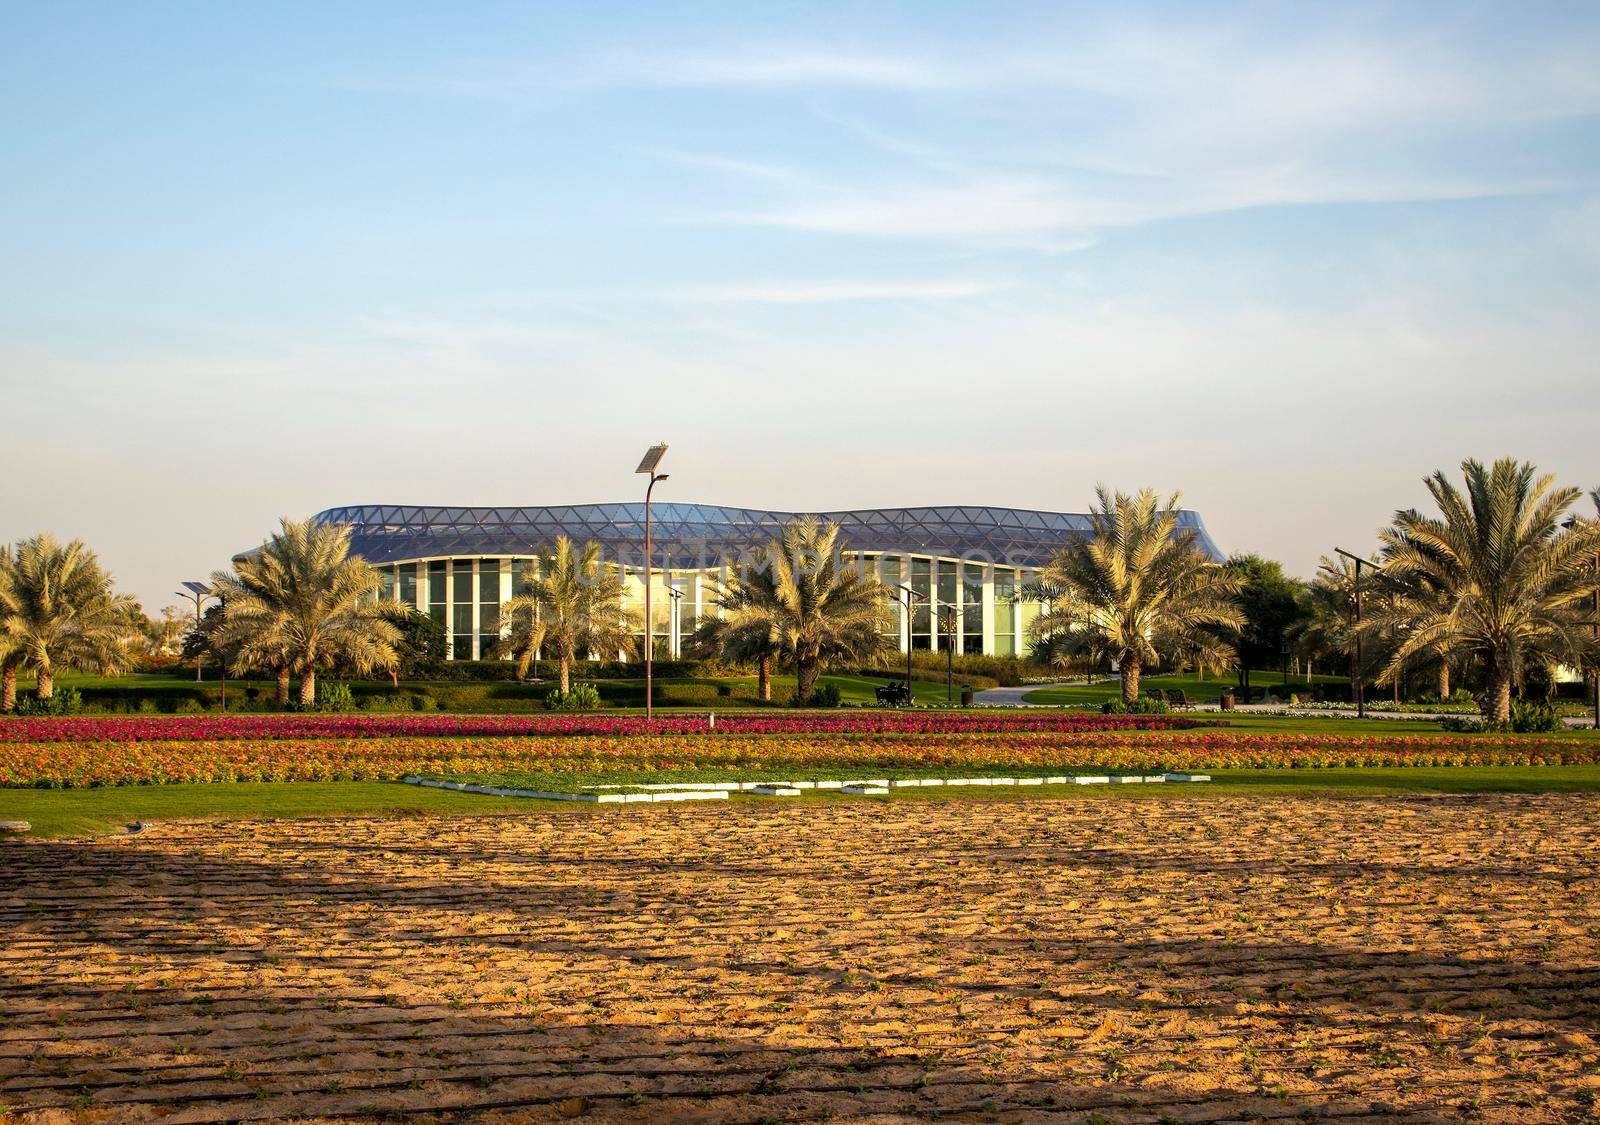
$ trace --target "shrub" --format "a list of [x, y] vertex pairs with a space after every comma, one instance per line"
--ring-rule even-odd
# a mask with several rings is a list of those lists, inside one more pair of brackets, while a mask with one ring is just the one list
[[16, 707], [16, 714], [26, 717], [74, 715], [83, 711], [82, 695], [74, 688], [65, 688], [55, 692], [50, 698], [43, 699], [32, 695], [19, 698]]
[[813, 692], [808, 705], [821, 708], [835, 708], [839, 706], [841, 701], [841, 693], [839, 687], [832, 683], [821, 683]]
[[1140, 696], [1131, 704], [1126, 704], [1119, 699], [1112, 699], [1102, 705], [1102, 713], [1112, 715], [1166, 715], [1170, 710], [1165, 702], [1150, 696]]
[[599, 693], [592, 685], [579, 683], [566, 693], [556, 688], [546, 695], [544, 705], [547, 710], [559, 710], [574, 711], [599, 709], [603, 704]]
[[354, 696], [349, 685], [340, 681], [318, 680], [315, 689], [315, 698], [312, 709], [321, 713], [344, 712], [354, 710], [355, 706]]
[[1512, 704], [1512, 714], [1509, 722], [1497, 723], [1479, 719], [1449, 717], [1439, 720], [1442, 730], [1458, 733], [1549, 733], [1564, 730], [1564, 725], [1557, 713], [1546, 704], [1514, 700]]

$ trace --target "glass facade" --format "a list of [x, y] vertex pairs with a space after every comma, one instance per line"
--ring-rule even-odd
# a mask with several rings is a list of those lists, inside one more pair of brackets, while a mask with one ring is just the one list
[[[847, 561], [892, 588], [907, 582], [918, 596], [908, 625], [901, 600], [896, 599], [884, 635], [893, 646], [927, 650], [949, 646], [966, 653], [1023, 654], [1028, 650], [1028, 628], [1044, 608], [1029, 594], [1038, 566], [1067, 543], [1089, 532], [1088, 517], [992, 508], [917, 508], [818, 514], [840, 523]], [[559, 534], [598, 542], [609, 565], [637, 560], [643, 513], [639, 505], [595, 505], [566, 508], [512, 509], [440, 509], [379, 506], [329, 510], [316, 519], [352, 526], [354, 552], [378, 568], [381, 597], [421, 608], [448, 631], [452, 659], [495, 658], [504, 597], [520, 595], [537, 570], [536, 556]], [[718, 614], [714, 599], [729, 560], [746, 556], [771, 539], [790, 514], [707, 506], [654, 504], [658, 555], [667, 567], [656, 571], [651, 591], [657, 652], [681, 652], [683, 640], [708, 616]], [[1197, 515], [1183, 511], [1179, 527], [1220, 560]], [[642, 609], [641, 570], [628, 568], [627, 608]]]

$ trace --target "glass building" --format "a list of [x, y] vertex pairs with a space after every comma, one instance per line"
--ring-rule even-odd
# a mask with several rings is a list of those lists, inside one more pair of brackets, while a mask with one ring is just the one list
[[[352, 551], [380, 570], [382, 596], [429, 614], [445, 627], [453, 660], [497, 657], [502, 624], [500, 606], [532, 576], [558, 536], [599, 543], [604, 559], [623, 572], [628, 605], [643, 606], [644, 508], [642, 502], [548, 507], [473, 508], [372, 505], [328, 509], [314, 519], [352, 528]], [[903, 604], [894, 611], [893, 642], [919, 650], [1006, 655], [1026, 653], [1028, 628], [1043, 607], [1028, 592], [1035, 574], [1063, 545], [1092, 533], [1089, 516], [1006, 508], [957, 506], [810, 512], [838, 525], [845, 560], [872, 569], [888, 585], [908, 584], [918, 596], [908, 622]], [[713, 598], [731, 569], [757, 560], [796, 513], [657, 501], [652, 504], [652, 633], [658, 647], [676, 655], [703, 616], [717, 612]], [[1197, 513], [1183, 510], [1178, 517], [1205, 551], [1222, 559]]]

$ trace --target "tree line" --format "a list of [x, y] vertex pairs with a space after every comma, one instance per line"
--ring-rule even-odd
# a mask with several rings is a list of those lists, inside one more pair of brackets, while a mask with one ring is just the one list
[[[1395, 684], [1420, 673], [1435, 676], [1442, 699], [1462, 675], [1478, 683], [1484, 717], [1505, 722], [1512, 697], [1536, 671], [1551, 681], [1558, 666], [1594, 673], [1600, 659], [1600, 517], [1572, 514], [1585, 494], [1510, 458], [1490, 464], [1463, 461], [1461, 487], [1439, 471], [1425, 479], [1438, 513], [1397, 510], [1359, 577], [1352, 559], [1325, 557], [1310, 583], [1288, 578], [1277, 563], [1244, 554], [1217, 563], [1179, 520], [1179, 496], [1097, 490], [1090, 534], [1064, 547], [1038, 574], [1029, 594], [1045, 607], [1031, 627], [1032, 658], [1061, 667], [1117, 666], [1123, 701], [1136, 701], [1142, 674], [1153, 669], [1249, 672], [1293, 659], [1305, 667], [1348, 659], [1352, 676]], [[300, 705], [314, 703], [318, 673], [389, 674], [442, 656], [442, 629], [416, 609], [381, 600], [379, 572], [350, 553], [350, 528], [286, 519], [261, 547], [210, 579], [218, 603], [193, 630], [186, 651], [210, 654], [235, 674], [273, 676], [280, 705], [288, 705], [296, 678]], [[833, 664], [864, 664], [898, 647], [890, 638], [897, 589], [846, 560], [838, 526], [804, 516], [785, 525], [756, 563], [732, 572], [710, 597], [714, 608], [686, 643], [686, 653], [756, 667], [760, 698], [769, 701], [774, 670], [793, 669], [799, 702], [813, 699], [821, 671]], [[116, 673], [132, 663], [136, 638], [154, 628], [83, 544], [40, 535], [0, 551], [0, 710], [15, 708], [18, 670], [33, 672], [38, 697], [49, 699], [60, 667]], [[624, 604], [623, 577], [603, 562], [599, 545], [560, 538], [501, 609], [502, 647], [524, 675], [540, 653], [558, 662], [560, 691], [570, 691], [573, 666], [598, 653], [637, 657], [644, 622]], [[1600, 513], [1600, 489], [1588, 496]]]

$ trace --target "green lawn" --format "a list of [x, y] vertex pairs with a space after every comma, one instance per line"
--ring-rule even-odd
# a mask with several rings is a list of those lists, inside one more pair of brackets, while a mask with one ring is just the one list
[[[555, 811], [579, 815], [603, 812], [629, 816], [629, 810], [609, 806], [470, 795], [391, 782], [180, 785], [73, 790], [0, 789], [0, 819], [30, 821], [33, 836], [84, 835], [123, 832], [128, 822], [183, 818], [219, 820], [371, 816], [402, 817]], [[886, 798], [851, 797], [827, 792], [786, 800], [1006, 800], [1072, 797], [1189, 799], [1247, 795], [1273, 796], [1413, 793], [1600, 792], [1600, 765], [1536, 768], [1511, 767], [1213, 771], [1211, 783], [1186, 784], [908, 790]], [[866, 776], [949, 776], [951, 771], [781, 770], [786, 778]], [[530, 782], [602, 782], [605, 776], [521, 778]], [[969, 771], [977, 776], [1023, 776], [1028, 771], [986, 769]], [[767, 802], [775, 799], [741, 796], [732, 801]], [[673, 774], [673, 780], [702, 780], [691, 774]], [[734, 779], [739, 775], [720, 770], [715, 779]], [[761, 771], [749, 777], [772, 777], [780, 771]]]

